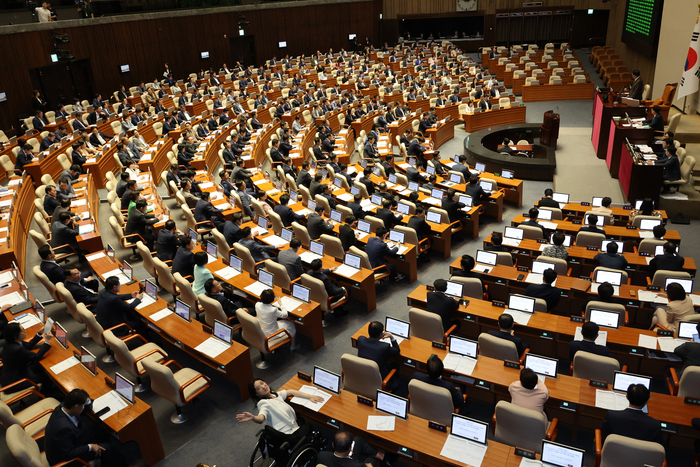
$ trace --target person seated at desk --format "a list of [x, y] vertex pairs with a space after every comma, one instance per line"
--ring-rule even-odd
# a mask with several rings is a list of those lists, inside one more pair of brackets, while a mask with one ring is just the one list
[[318, 464], [328, 467], [380, 467], [384, 458], [384, 453], [379, 451], [359, 436], [353, 437], [348, 431], [338, 431], [335, 435], [332, 443], [333, 451], [321, 451], [318, 456]]
[[431, 291], [427, 292], [427, 311], [437, 314], [442, 321], [443, 327], [443, 331], [446, 332], [454, 324], [458, 324], [459, 329], [459, 322], [455, 320], [452, 320], [452, 313], [457, 311], [459, 307], [459, 302], [454, 298], [445, 294], [447, 287], [447, 281], [443, 279], [436, 279], [433, 284], [435, 291]]
[[153, 250], [155, 238], [152, 226], [160, 222], [160, 220], [151, 214], [147, 214], [148, 202], [144, 199], [139, 199], [135, 204], [134, 209], [129, 213], [125, 231], [126, 235], [138, 234], [142, 238], [144, 243], [149, 250]]
[[333, 230], [333, 226], [330, 222], [325, 220], [322, 216], [324, 209], [323, 205], [318, 204], [315, 209], [315, 212], [309, 213], [307, 221], [307, 229], [309, 236], [312, 240], [317, 240], [323, 234], [332, 234]]
[[479, 184], [479, 177], [476, 175], [470, 174], [468, 178], [468, 183], [465, 188], [465, 194], [472, 197], [474, 206], [481, 206], [483, 201], [490, 196], [490, 193], [485, 191]]
[[268, 252], [276, 249], [276, 247], [269, 245], [263, 245], [255, 241], [250, 227], [245, 227], [241, 229], [239, 234], [241, 238], [238, 243], [248, 248], [254, 261], [257, 263], [271, 258]]
[[390, 272], [389, 279], [397, 282], [403, 279], [405, 276], [396, 272], [396, 265], [386, 262], [385, 255], [396, 257], [398, 250], [398, 246], [389, 247], [387, 243], [389, 233], [385, 227], [380, 226], [376, 228], [375, 237], [369, 237], [365, 249], [370, 261], [372, 268], [376, 268], [384, 265], [387, 266]]
[[356, 245], [357, 241], [357, 233], [355, 230], [357, 227], [357, 219], [352, 215], [348, 215], [345, 219], [344, 223], [339, 226], [339, 230], [338, 237], [340, 240], [344, 251], [348, 252], [350, 247]]
[[[678, 373], [679, 379], [685, 369], [691, 366], [700, 366], [700, 343], [696, 342], [685, 342], [674, 349], [674, 354], [683, 360], [684, 366]], [[700, 335], [700, 324], [699, 322], [696, 328], [696, 332]]]
[[[629, 223], [632, 224], [635, 217], [639, 215], [648, 216], [655, 216], [662, 220], [662, 214], [660, 211], [654, 210], [654, 201], [650, 198], [645, 198], [640, 205], [640, 209], [631, 211], [629, 215]], [[656, 230], [657, 227], [663, 228], [663, 226], [659, 225], [654, 228]], [[663, 233], [661, 236], [656, 238], [663, 238]]]
[[547, 312], [551, 312], [559, 302], [561, 297], [561, 290], [551, 285], [557, 280], [557, 272], [552, 268], [544, 271], [543, 276], [543, 284], [531, 284], [527, 286], [523, 292], [524, 295], [531, 297], [543, 299], [546, 301], [547, 307]]
[[190, 163], [194, 158], [194, 154], [186, 151], [186, 144], [179, 144], [178, 146], [177, 161], [178, 165], [186, 167], [189, 170], [194, 170]]
[[549, 392], [544, 382], [545, 378], [540, 381], [536, 373], [531, 368], [521, 368], [519, 380], [514, 382], [509, 385], [508, 390], [512, 398], [511, 402], [515, 405], [541, 413], [547, 420], [547, 415], [544, 409], [544, 405], [547, 401], [549, 397]]
[[274, 212], [279, 215], [281, 220], [284, 227], [290, 227], [293, 222], [297, 222], [305, 218], [303, 215], [294, 213], [294, 212], [288, 205], [290, 198], [288, 194], [284, 193], [279, 197], [279, 203], [273, 209]]
[[[660, 165], [664, 167], [663, 172], [663, 179], [669, 181], [681, 180], [680, 162], [677, 156], [677, 151], [675, 147], [670, 147], [666, 149], [667, 157], [656, 161], [654, 165]], [[670, 191], [669, 186], [664, 186], [662, 193]]]
[[347, 207], [351, 209], [355, 218], [360, 220], [365, 218], [366, 214], [361, 205], [362, 197], [360, 194], [355, 194], [353, 200], [353, 201], [348, 202]]
[[654, 105], [651, 110], [652, 116], [649, 118], [642, 120], [642, 124], [650, 126], [654, 130], [657, 136], [664, 133], [664, 122], [663, 117], [661, 114], [661, 109], [659, 105]]
[[412, 140], [407, 148], [407, 155], [415, 157], [421, 164], [421, 166], [425, 166], [426, 162], [424, 157], [424, 153], [427, 149], [421, 144], [425, 143], [425, 138], [419, 134], [416, 139]]
[[71, 268], [66, 270], [66, 278], [64, 282], [64, 285], [71, 294], [77, 303], [82, 303], [87, 306], [91, 306], [97, 303], [99, 297], [97, 293], [99, 282], [92, 276], [83, 277], [83, 274], [76, 268]]
[[472, 271], [475, 265], [475, 261], [473, 257], [469, 255], [462, 255], [460, 261], [460, 265], [461, 269], [455, 269], [452, 274], [452, 277], [461, 277], [474, 278], [478, 279], [482, 284], [482, 289], [485, 293], [486, 288], [483, 282], [482, 276], [480, 272]]
[[[392, 334], [384, 331], [384, 325], [378, 321], [371, 321], [368, 326], [368, 331], [369, 337], [365, 336], [360, 336], [357, 341], [358, 357], [368, 359], [373, 361], [378, 365], [382, 380], [386, 378], [390, 372], [389, 357], [400, 354], [400, 349], [396, 340]], [[391, 391], [399, 387], [399, 378], [396, 374], [387, 384], [387, 389]], [[387, 338], [390, 340], [391, 344], [380, 341]]]
[[428, 359], [426, 363], [426, 373], [417, 370], [413, 375], [411, 379], [415, 379], [422, 382], [447, 389], [450, 393], [455, 410], [459, 410], [464, 414], [465, 404], [464, 398], [461, 389], [457, 386], [441, 378], [444, 370], [444, 365], [442, 361], [437, 355], [433, 354]]
[[45, 138], [43, 138], [40, 144], [40, 151], [44, 151], [49, 149], [51, 145], [52, 145], [57, 141], [53, 132], [49, 132]]
[[[27, 336], [23, 326], [16, 322], [11, 322], [4, 326], [3, 333], [5, 340], [5, 344], [1, 353], [3, 365], [0, 372], [0, 383], [3, 388], [26, 378], [37, 384], [51, 384], [49, 379], [36, 363], [51, 349], [51, 342], [53, 335], [49, 332], [44, 334], [43, 329], [39, 329], [34, 337], [25, 343]], [[4, 390], [5, 393], [14, 393], [30, 387], [29, 383], [25, 382]], [[43, 334], [44, 342], [36, 353], [32, 351], [42, 339]], [[7, 308], [3, 307], [3, 311]]]
[[663, 246], [663, 254], [655, 256], [649, 264], [654, 272], [659, 270], [678, 271], [682, 271], [685, 262], [684, 258], [676, 253], [676, 247], [674, 243], [670, 242], [666, 242]]
[[210, 197], [210, 193], [205, 191], [201, 195], [200, 200], [196, 203], [194, 214], [195, 219], [198, 223], [209, 221], [217, 230], [222, 231], [224, 222], [223, 217], [223, 211], [217, 208], [209, 201]]
[[664, 440], [659, 421], [644, 413], [643, 410], [649, 400], [650, 394], [649, 390], [642, 384], [633, 384], [628, 387], [626, 398], [629, 402], [629, 408], [620, 411], [608, 410], [601, 429], [603, 445], [609, 435], [614, 434], [643, 441], [653, 442], [664, 445]]
[[286, 330], [291, 339], [291, 343], [290, 350], [292, 351], [300, 349], [296, 342], [296, 328], [294, 323], [289, 320], [288, 312], [281, 301], [276, 304], [274, 303], [277, 298], [273, 289], [269, 288], [261, 292], [260, 301], [255, 304], [256, 315], [262, 331], [265, 336], [269, 336], [282, 329]]
[[682, 285], [674, 282], [668, 285], [666, 291], [668, 301], [667, 305], [658, 306], [652, 318], [651, 330], [655, 330], [660, 326], [672, 331], [677, 334], [681, 322], [691, 316], [695, 315], [695, 311], [692, 299], [686, 293]]
[[[119, 294], [121, 287], [119, 277], [113, 276], [105, 279], [105, 288], [99, 295], [94, 310], [97, 322], [106, 330], [119, 325], [125, 323], [144, 337], [147, 332], [147, 327], [140, 321], [133, 318], [133, 312], [140, 303], [143, 297], [143, 293], [135, 292], [124, 294]], [[118, 337], [126, 335], [130, 332], [126, 327], [123, 326], [113, 330], [114, 335]], [[130, 304], [124, 300], [134, 299]]]
[[[310, 264], [310, 270], [308, 274], [322, 282], [330, 300], [335, 301], [348, 294], [348, 293], [345, 287], [340, 287], [332, 282], [326, 275], [334, 271], [338, 268], [336, 267], [329, 269], [322, 269], [323, 263], [321, 259], [314, 259]], [[333, 314], [337, 316], [345, 316], [349, 313], [344, 307], [339, 307], [332, 311]]]
[[302, 163], [301, 170], [300, 170], [296, 180], [296, 184], [299, 185], [305, 186], [306, 188], [310, 188], [311, 183], [313, 180], [313, 178], [309, 172], [310, 162], [307, 160]]
[[603, 345], [599, 345], [595, 343], [599, 333], [599, 326], [595, 322], [589, 321], [582, 325], [581, 332], [583, 340], [579, 341], [575, 340], [571, 341], [569, 345], [569, 351], [570, 359], [573, 363], [574, 356], [579, 351], [587, 352], [596, 355], [613, 358], [609, 349]]
[[382, 220], [386, 229], [390, 230], [396, 225], [401, 224], [403, 217], [402, 215], [394, 215], [391, 210], [393, 200], [382, 198], [382, 207], [376, 210], [376, 217]]
[[540, 211], [536, 208], [531, 208], [528, 212], [528, 220], [520, 223], [520, 225], [535, 227], [540, 229], [542, 233], [542, 238], [547, 238], [546, 232], [544, 227], [537, 222], [537, 219]]
[[629, 263], [623, 255], [618, 254], [618, 246], [616, 242], [609, 242], [606, 247], [606, 253], [598, 253], [593, 259], [598, 262], [601, 267], [616, 269], [624, 271]]
[[[326, 198], [329, 204], [329, 206], [332, 210], [336, 209], [337, 203], [335, 199], [333, 198], [332, 193], [331, 184], [325, 183], [319, 186], [318, 192], [316, 196], [320, 196]], [[261, 203], [264, 208], [267, 203], [264, 203], [264, 200], [259, 197]]]
[[164, 228], [161, 229], [158, 234], [156, 244], [156, 256], [162, 261], [171, 261], [175, 258], [177, 251], [181, 244], [184, 237], [183, 233], [176, 228], [176, 224], [172, 219], [168, 219], [165, 223]]
[[187, 205], [191, 210], [196, 208], [197, 205], [200, 200], [200, 198], [196, 196], [192, 193], [193, 185], [192, 181], [188, 178], [181, 178], [181, 187], [180, 191], [184, 198]]
[[426, 183], [427, 179], [420, 172], [420, 170], [423, 166], [421, 160], [416, 160], [415, 166], [409, 165], [406, 171], [406, 176], [409, 182]]
[[588, 211], [588, 213], [603, 214], [603, 215], [612, 216], [614, 212], [609, 208], [613, 200], [609, 197], [603, 197], [601, 202], [601, 206], [597, 207], [594, 207]]
[[421, 187], [432, 192], [433, 189], [437, 188], [437, 177], [434, 173], [433, 175], [428, 176], [428, 181], [422, 184]]
[[32, 163], [34, 157], [32, 152], [34, 148], [31, 144], [17, 145], [22, 149], [17, 153], [15, 165], [14, 169], [18, 171], [17, 175], [21, 175], [24, 170], [24, 166], [28, 164]]
[[200, 251], [194, 254], [194, 262], [195, 264], [193, 272], [194, 280], [192, 284], [192, 290], [195, 296], [198, 296], [205, 293], [205, 284], [209, 279], [213, 279], [214, 277], [210, 270], [205, 266], [209, 261], [208, 254], [204, 251]]
[[512, 141], [508, 138], [504, 138], [502, 144], [502, 146], [496, 151], [499, 153], [510, 154], [512, 155], [517, 153], [517, 149], [513, 147], [510, 146], [511, 142]]
[[393, 155], [389, 154], [386, 156], [386, 160], [381, 162], [381, 164], [387, 177], [396, 173], [396, 172], [392, 164], [393, 162]]
[[521, 340], [522, 339], [514, 335], [514, 320], [511, 315], [504, 313], [498, 317], [499, 331], [493, 330], [488, 331], [488, 334], [500, 338], [513, 342], [516, 346], [518, 355], [522, 355], [529, 346]]
[[559, 209], [560, 207], [559, 203], [553, 199], [553, 191], [551, 188], [547, 188], [544, 192], [544, 197], [539, 200], [536, 206], [544, 207], [548, 207], [555, 208]]
[[178, 249], [173, 261], [171, 269], [172, 274], [179, 272], [184, 279], [188, 276], [193, 277], [194, 271], [194, 255], [192, 251], [195, 247], [195, 242], [188, 236], [183, 236], [180, 241], [181, 245]]
[[282, 390], [278, 392], [273, 391], [262, 379], [256, 379], [248, 384], [248, 392], [259, 410], [259, 414], [254, 416], [249, 412], [243, 412], [235, 416], [239, 423], [252, 421], [258, 424], [264, 424], [284, 434], [293, 435], [288, 442], [292, 445], [311, 432], [311, 427], [307, 424], [299, 427], [295, 410], [285, 401], [289, 397], [300, 397], [315, 402], [323, 402], [323, 397], [312, 395], [295, 390]]
[[83, 251], [78, 244], [77, 237], [80, 235], [79, 230], [72, 227], [72, 216], [68, 212], [64, 212], [59, 216], [59, 220], [51, 225], [51, 246], [55, 248], [64, 245], [69, 245], [76, 252], [81, 263], [86, 261]]
[[76, 221], [80, 218], [77, 214], [73, 213], [70, 209], [71, 204], [71, 200], [67, 198], [59, 199], [59, 206], [55, 209], [53, 214], [51, 217], [49, 224], [52, 224], [60, 219], [60, 213], [67, 212], [73, 216]]
[[601, 229], [602, 228], [597, 227], [598, 220], [598, 216], [595, 214], [586, 214], [586, 218], [588, 223], [589, 224], [579, 229], [579, 232], [588, 232], [597, 233], [605, 235], [605, 230]]
[[[236, 311], [240, 308], [245, 308], [244, 303], [241, 301], [236, 299], [234, 295], [225, 291], [220, 281], [212, 277], [206, 280], [204, 284], [204, 292], [207, 297], [219, 302], [224, 312], [228, 318], [235, 317], [236, 315]], [[248, 309], [248, 312], [253, 316], [255, 316], [255, 312]]]
[[484, 251], [503, 252], [511, 252], [507, 247], [502, 245], [503, 239], [503, 234], [500, 232], [493, 232], [491, 236], [491, 240], [489, 244], [484, 247]]
[[56, 208], [60, 207], [60, 203], [57, 197], [57, 190], [55, 185], [47, 185], [43, 202], [43, 208], [47, 215], [52, 216]]
[[287, 271], [290, 281], [296, 280], [298, 278], [305, 272], [302, 266], [301, 259], [298, 253], [302, 245], [300, 240], [297, 238], [293, 238], [290, 242], [289, 249], [281, 250], [277, 258], [277, 262], [282, 266], [284, 266]]
[[[562, 232], [556, 232], [552, 238], [553, 245], [546, 246], [542, 252], [542, 256], [562, 259], [566, 261], [568, 257], [568, 250], [563, 246], [565, 239], [565, 234]], [[613, 245], [617, 246], [613, 241], [607, 246]]]

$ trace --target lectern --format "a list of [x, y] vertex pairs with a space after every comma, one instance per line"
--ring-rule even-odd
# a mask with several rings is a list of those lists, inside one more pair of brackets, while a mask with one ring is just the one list
[[560, 122], [560, 116], [552, 110], [544, 112], [544, 118], [540, 133], [540, 144], [556, 148], [558, 137]]

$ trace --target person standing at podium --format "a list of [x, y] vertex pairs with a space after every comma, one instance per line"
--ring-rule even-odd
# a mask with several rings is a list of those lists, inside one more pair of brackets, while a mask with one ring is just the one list
[[629, 88], [629, 98], [632, 99], [641, 100], [643, 92], [644, 87], [644, 83], [640, 76], [640, 70], [635, 70], [632, 72], [634, 79]]

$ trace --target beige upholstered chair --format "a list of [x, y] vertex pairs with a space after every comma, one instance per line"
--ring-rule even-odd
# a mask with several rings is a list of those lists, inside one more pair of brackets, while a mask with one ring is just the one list
[[670, 278], [677, 279], [692, 279], [689, 273], [682, 271], [659, 270], [654, 273], [653, 277], [649, 284], [649, 278], [647, 278], [648, 285], [658, 286], [662, 287], [665, 285], [666, 279]]
[[213, 328], [215, 320], [234, 326], [234, 330], [240, 329], [241, 325], [232, 325], [232, 323], [237, 317], [227, 317], [221, 305], [218, 301], [208, 297], [206, 294], [199, 294], [197, 298], [204, 311], [204, 320], [207, 325]]
[[369, 258], [365, 251], [360, 249], [355, 246], [351, 246], [348, 252], [357, 256], [361, 257], [361, 267], [372, 270], [374, 273], [374, 280], [378, 281], [382, 280], [390, 275], [390, 269], [385, 265], [381, 265], [375, 268], [372, 268]]
[[277, 349], [286, 344], [291, 342], [291, 337], [287, 330], [283, 328], [268, 336], [263, 333], [257, 318], [251, 316], [244, 308], [237, 310], [237, 316], [242, 326], [242, 338], [251, 346], [257, 349], [260, 353], [261, 357], [261, 361], [255, 364], [258, 369], [267, 369], [270, 365], [265, 359], [265, 355], [273, 352]]
[[481, 333], [478, 337], [479, 353], [484, 356], [500, 360], [518, 361], [522, 364], [529, 349], [527, 349], [522, 356], [518, 355], [516, 346], [513, 342], [485, 333]]
[[331, 312], [348, 302], [348, 296], [347, 292], [341, 298], [333, 298], [329, 296], [322, 281], [307, 274], [301, 274], [301, 284], [310, 289], [310, 299], [320, 304], [323, 313]]
[[452, 415], [455, 410], [450, 391], [445, 388], [437, 386], [414, 379], [412, 379], [408, 385], [410, 399], [409, 410], [410, 414], [429, 420], [435, 421], [447, 426], [451, 425]]
[[[50, 467], [45, 455], [46, 454], [41, 452], [37, 443], [20, 425], [12, 425], [7, 429], [6, 438], [6, 442], [9, 449], [16, 461], [23, 467]], [[90, 467], [95, 463], [86, 462], [79, 458], [75, 458], [64, 464], [72, 463]]]
[[309, 248], [311, 239], [309, 235], [306, 227], [295, 221], [291, 223], [294, 237], [298, 238], [304, 247]]
[[477, 299], [481, 300], [485, 299], [484, 296], [482, 284], [479, 278], [467, 277], [452, 276], [449, 281], [451, 281], [463, 284], [463, 296]]
[[579, 231], [576, 236], [575, 241], [575, 245], [582, 247], [594, 246], [600, 248], [603, 242], [606, 238], [604, 234], [592, 232], [583, 232]]
[[58, 296], [56, 292], [56, 287], [41, 270], [39, 265], [32, 267], [33, 273], [46, 289], [49, 293], [54, 302], [59, 302], [62, 300]]
[[198, 319], [202, 310], [201, 310], [196, 296], [189, 281], [183, 278], [183, 277], [178, 271], [172, 275], [176, 285], [180, 292], [179, 298], [189, 306], [191, 315], [194, 312]]
[[586, 321], [590, 321], [591, 310], [598, 310], [615, 313], [619, 314], [619, 322], [618, 320], [619, 326], [628, 325], [628, 313], [626, 310], [624, 305], [617, 303], [611, 303], [593, 300], [588, 302], [585, 307], [584, 316]]
[[[112, 351], [117, 362], [122, 368], [137, 380], [138, 385], [134, 390], [139, 393], [144, 391], [148, 388], [142, 384], [141, 377], [145, 372], [143, 365], [143, 361], [147, 359], [154, 362], [161, 362], [167, 360], [168, 355], [162, 348], [155, 344], [146, 341], [143, 337], [138, 334], [133, 334], [122, 340], [116, 337], [111, 330], [103, 331], [103, 336], [105, 341]], [[126, 342], [136, 338], [140, 339], [143, 343], [141, 346], [130, 349], [127, 346]]]
[[676, 369], [672, 367], [670, 369], [670, 376], [667, 380], [670, 392], [673, 395], [683, 398], [687, 396], [694, 397], [700, 397], [700, 367], [694, 366], [688, 366], [683, 372], [679, 381]]
[[596, 467], [635, 467], [645, 465], [661, 466], [665, 464], [665, 450], [663, 446], [655, 442], [642, 441], [613, 434], [608, 435], [603, 446], [601, 431], [596, 428], [595, 433], [596, 461], [595, 462]]
[[322, 234], [319, 240], [324, 246], [324, 254], [329, 255], [335, 258], [339, 259], [343, 259], [345, 254], [342, 243], [338, 237], [332, 236], [326, 234]]
[[30, 436], [35, 439], [43, 437], [45, 428], [52, 412], [59, 404], [57, 400], [49, 397], [45, 399], [42, 395], [39, 401], [13, 414], [12, 410], [4, 402], [0, 402], [0, 423], [7, 429], [14, 425], [18, 425]]
[[537, 411], [521, 407], [503, 400], [497, 403], [492, 422], [492, 428], [494, 435], [494, 439], [498, 442], [527, 449], [541, 454], [542, 440], [546, 439], [552, 441], [556, 440], [558, 420], [554, 418], [549, 425], [545, 416]]
[[254, 276], [257, 276], [257, 270], [265, 261], [255, 262], [249, 249], [243, 245], [239, 243], [234, 243], [234, 250], [237, 256], [241, 259], [242, 265], [242, 269]]
[[182, 407], [201, 394], [211, 386], [211, 382], [210, 378], [196, 371], [189, 368], [184, 368], [173, 360], [166, 363], [175, 365], [179, 368], [174, 374], [168, 365], [159, 363], [149, 360], [143, 360], [143, 366], [151, 381], [151, 387], [155, 393], [168, 400], [176, 406], [176, 412], [170, 418], [171, 422], [177, 424], [183, 423], [188, 419], [187, 415], [182, 413]]
[[[56, 284], [56, 292], [61, 301], [65, 302], [69, 313], [77, 323], [84, 324], [78, 312], [77, 308], [78, 304], [73, 297], [71, 293], [65, 286], [63, 283], [60, 282]], [[90, 336], [86, 328], [81, 335], [84, 338], [89, 338]]]
[[519, 224], [516, 228], [523, 230], [523, 239], [531, 239], [535, 240], [543, 238], [542, 231], [540, 228], [532, 226]]
[[[584, 379], [602, 381], [612, 384], [615, 372], [620, 370], [620, 364], [616, 359], [598, 355], [583, 351], [577, 351], [571, 365], [571, 372], [573, 377]], [[626, 366], [623, 370], [625, 372]]]
[[152, 277], [157, 278], [157, 272], [153, 258], [153, 253], [146, 247], [142, 241], [138, 241], [136, 245], [137, 250], [143, 261], [142, 265], [148, 274]]
[[346, 353], [341, 356], [341, 363], [343, 379], [343, 389], [358, 395], [361, 395], [368, 398], [376, 399], [376, 392], [378, 389], [385, 390], [390, 379], [395, 374], [396, 370], [392, 369], [386, 378], [382, 380], [379, 368], [376, 362], [370, 360]]
[[[277, 286], [281, 288], [286, 291], [291, 291], [291, 281], [287, 270], [285, 266], [281, 265], [272, 259], [265, 260], [266, 269], [273, 274], [273, 285]], [[299, 280], [300, 279], [295, 279], [294, 283]]]
[[555, 270], [558, 275], [568, 275], [570, 271], [566, 260], [560, 258], [548, 257], [549, 256], [539, 255], [536, 260], [542, 262], [553, 264]]
[[433, 342], [441, 342], [446, 343], [449, 335], [457, 328], [454, 324], [446, 333], [443, 327], [442, 320], [438, 314], [415, 308], [409, 308], [409, 322], [411, 323], [410, 332], [411, 336], [426, 340]]
[[[97, 321], [94, 315], [86, 308], [84, 304], [78, 304], [77, 310], [82, 320], [86, 325], [89, 335], [98, 346], [105, 349], [106, 353], [102, 358], [102, 362], [107, 363], [114, 363], [114, 357], [112, 352], [103, 336], [104, 330], [102, 326]], [[114, 330], [120, 328], [126, 328], [128, 333], [120, 339], [126, 338], [135, 331], [126, 323], [122, 323], [107, 330], [113, 332]]]

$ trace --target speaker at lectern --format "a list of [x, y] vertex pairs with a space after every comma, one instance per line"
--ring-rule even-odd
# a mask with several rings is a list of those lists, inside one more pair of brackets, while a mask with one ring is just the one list
[[541, 125], [540, 138], [540, 143], [543, 145], [552, 147], [556, 149], [560, 123], [560, 115], [552, 110], [544, 112], [543, 124]]

